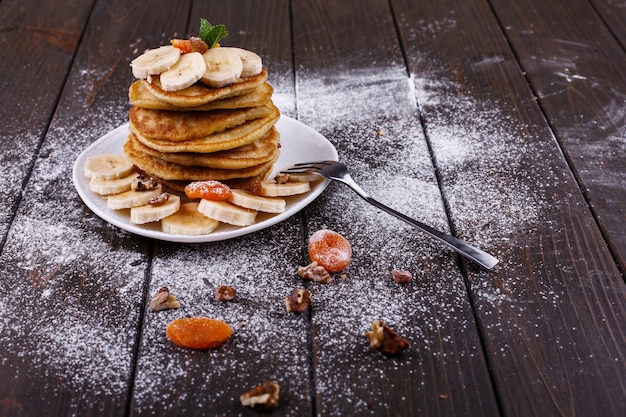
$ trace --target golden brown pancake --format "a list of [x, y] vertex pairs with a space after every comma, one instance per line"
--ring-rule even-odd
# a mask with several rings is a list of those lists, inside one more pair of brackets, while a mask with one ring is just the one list
[[200, 138], [183, 141], [173, 141], [165, 139], [156, 139], [144, 137], [131, 123], [130, 130], [144, 145], [163, 153], [187, 152], [200, 153], [208, 153], [237, 148], [254, 142], [267, 134], [279, 119], [280, 113], [278, 109], [270, 102], [272, 113], [268, 116], [252, 120], [238, 126]]
[[140, 133], [142, 137], [152, 139], [164, 139], [176, 142], [202, 138], [240, 125], [248, 121], [272, 115], [274, 109], [269, 105], [242, 109], [224, 110], [216, 110], [208, 112], [186, 112], [145, 109], [134, 106], [130, 109], [129, 116], [130, 123], [136, 131]]
[[212, 101], [198, 106], [184, 107], [173, 105], [161, 100], [154, 96], [140, 79], [132, 84], [129, 90], [129, 97], [131, 104], [141, 108], [160, 110], [185, 111], [207, 111], [219, 109], [235, 109], [251, 107], [256, 107], [264, 105], [270, 100], [274, 90], [272, 86], [266, 82], [260, 85], [248, 93], [232, 97]]
[[250, 144], [235, 149], [209, 153], [162, 153], [144, 145], [133, 133], [130, 133], [128, 139], [131, 143], [129, 144], [136, 152], [145, 154], [162, 159], [162, 160], [185, 166], [202, 166], [217, 169], [241, 169], [258, 165], [273, 159], [280, 147], [280, 135], [274, 126], [265, 136]]
[[[234, 189], [252, 190], [260, 182], [266, 180], [272, 171], [273, 166], [269, 166], [267, 170], [255, 176], [244, 178], [228, 180], [223, 180], [219, 181], [222, 182]], [[153, 175], [151, 175], [157, 182], [167, 189], [183, 194], [181, 197], [184, 201], [185, 198], [184, 193], [184, 187], [193, 181], [175, 180], [166, 180]]]
[[184, 107], [196, 107], [217, 100], [242, 95], [250, 92], [266, 82], [268, 74], [265, 68], [260, 74], [251, 77], [241, 78], [228, 86], [217, 88], [212, 88], [198, 82], [187, 88], [177, 91], [165, 91], [161, 88], [160, 81], [158, 76], [153, 76], [150, 83], [146, 80], [139, 80], [147, 90], [159, 100], [175, 106]]
[[131, 140], [127, 140], [124, 146], [124, 152], [133, 162], [138, 168], [151, 176], [167, 180], [189, 181], [212, 180], [219, 180], [217, 181], [254, 177], [262, 174], [270, 169], [279, 156], [279, 152], [269, 161], [249, 168], [228, 170], [226, 169], [218, 169], [196, 166], [184, 166], [165, 161], [159, 158], [139, 152], [133, 146]]

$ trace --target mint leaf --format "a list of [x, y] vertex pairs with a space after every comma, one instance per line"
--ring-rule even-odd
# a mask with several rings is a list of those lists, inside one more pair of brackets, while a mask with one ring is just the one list
[[221, 24], [213, 26], [205, 19], [201, 18], [201, 23], [199, 33], [199, 37], [206, 43], [209, 48], [213, 48], [219, 41], [228, 35], [225, 25]]

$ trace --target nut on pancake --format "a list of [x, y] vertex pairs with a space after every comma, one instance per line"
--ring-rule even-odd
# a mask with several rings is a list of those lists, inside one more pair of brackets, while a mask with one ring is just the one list
[[152, 77], [152, 83], [145, 80], [139, 80], [143, 85], [153, 95], [158, 99], [171, 105], [182, 107], [193, 107], [202, 105], [217, 100], [237, 96], [251, 92], [259, 86], [266, 82], [268, 74], [265, 68], [261, 73], [255, 76], [237, 79], [237, 81], [227, 86], [218, 88], [212, 88], [200, 83], [196, 83], [191, 86], [179, 91], [164, 91], [161, 87], [159, 77], [156, 76]]
[[252, 120], [238, 126], [200, 138], [177, 142], [165, 139], [154, 139], [144, 137], [131, 123], [130, 130], [145, 145], [160, 152], [166, 153], [183, 152], [208, 153], [231, 149], [243, 146], [251, 143], [264, 136], [273, 127], [280, 117], [280, 111], [270, 102], [272, 113], [268, 116]]
[[135, 152], [145, 154], [162, 159], [162, 160], [185, 166], [202, 166], [217, 169], [242, 169], [261, 164], [273, 159], [276, 153], [280, 151], [280, 136], [276, 128], [272, 127], [266, 135], [250, 144], [230, 150], [226, 150], [212, 153], [162, 153], [144, 145], [132, 132], [128, 135], [129, 146], [133, 148]]
[[274, 90], [272, 86], [266, 82], [247, 93], [232, 97], [212, 101], [198, 106], [184, 107], [173, 105], [161, 100], [154, 96], [141, 80], [133, 82], [129, 90], [129, 99], [132, 105], [148, 109], [182, 111], [207, 111], [219, 109], [236, 109], [261, 106], [266, 104], [270, 100]]

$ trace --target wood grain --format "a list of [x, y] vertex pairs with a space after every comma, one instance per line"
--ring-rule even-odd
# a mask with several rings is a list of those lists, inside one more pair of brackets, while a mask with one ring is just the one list
[[[65, 8], [50, 5], [48, 11], [52, 20], [42, 29], [56, 30], [59, 23], [76, 20], [87, 29], [74, 35], [75, 42], [82, 40], [76, 51], [64, 51], [66, 65], [71, 62], [71, 70], [66, 75], [64, 67], [42, 66], [41, 71], [49, 70], [65, 84], [58, 103], [48, 103], [55, 111], [48, 127], [46, 121], [41, 121], [46, 132], [40, 151], [33, 149], [24, 154], [37, 157], [1, 256], [3, 305], [1, 349], [3, 353], [1, 390], [3, 404], [9, 400], [11, 405], [3, 415], [56, 415], [117, 416], [124, 415], [128, 406], [134, 368], [134, 360], [149, 262], [149, 242], [119, 231], [100, 219], [82, 204], [72, 184], [72, 165], [79, 153], [95, 140], [127, 119], [127, 90], [131, 76], [127, 67], [134, 48], [144, 48], [155, 41], [145, 37], [141, 40], [138, 34], [172, 32], [185, 23], [186, 14], [179, 4], [167, 8], [167, 2], [146, 2], [131, 7], [125, 2], [101, 2], [96, 5], [88, 20], [89, 7], [80, 15], [78, 6]], [[161, 19], [142, 20], [148, 10], [157, 5]], [[22, 82], [40, 88], [47, 83], [33, 83], [29, 77]], [[36, 103], [37, 93], [30, 91], [29, 100]], [[30, 13], [47, 11], [37, 7], [31, 7]], [[59, 16], [55, 10], [64, 10], [67, 15]]]
[[[312, 287], [315, 304], [312, 317], [317, 415], [496, 415], [498, 411], [462, 276], [455, 262], [456, 257], [419, 233], [392, 220], [368, 206], [349, 190], [335, 183], [307, 213], [308, 235], [324, 226], [344, 234], [353, 245], [353, 262], [343, 277], [330, 285]], [[378, 199], [439, 228], [448, 229], [444, 208], [407, 74], [388, 3], [384, 1], [351, 2], [306, 1], [294, 3], [294, 58], [297, 71], [298, 113], [301, 120], [319, 130], [337, 146], [340, 159], [348, 165], [355, 179]], [[375, 319], [381, 319], [413, 343], [409, 351], [396, 358], [387, 358], [370, 348], [364, 335]], [[408, 270], [415, 276], [411, 284], [403, 287], [393, 281], [390, 271], [395, 268]]]
[[[507, 35], [550, 123], [602, 229], [604, 236], [622, 271], [626, 271], [626, 235], [624, 231], [626, 196], [623, 192], [623, 185], [626, 181], [625, 127], [626, 119], [624, 104], [626, 97], [626, 54], [586, 1], [576, 1], [567, 3], [535, 4], [531, 7], [512, 7], [494, 1], [494, 7], [507, 31]], [[566, 24], [555, 25], [544, 16], [559, 16]], [[533, 27], [533, 39], [529, 38], [525, 28]]]
[[[91, 7], [93, 2], [69, 1], [66, 8], [59, 8], [56, 2], [4, 1], [0, 5], [0, 58], [4, 64], [0, 67], [0, 75], [3, 79], [2, 90], [4, 104], [0, 109], [0, 118], [3, 122], [1, 138], [5, 148], [2, 154], [3, 169], [0, 174], [2, 185], [0, 204], [0, 242], [4, 242], [7, 231], [20, 199], [20, 193], [29, 173], [55, 107]], [[23, 54], [22, 50], [28, 50], [30, 54]]]
[[[559, 148], [540, 107], [534, 104], [534, 97], [515, 56], [488, 5], [481, 1], [440, 3], [417, 7], [409, 2], [393, 2], [398, 17], [401, 36], [418, 90], [418, 99], [455, 228], [462, 236], [468, 236], [481, 225], [466, 216], [461, 205], [482, 207], [481, 198], [498, 194], [498, 200], [509, 204], [493, 207], [491, 222], [484, 229], [490, 242], [502, 242], [495, 251], [502, 260], [501, 268], [491, 275], [468, 270], [471, 292], [502, 410], [506, 415], [573, 414], [618, 415], [623, 408], [620, 397], [624, 391], [624, 370], [620, 345], [624, 342], [624, 283], [615, 263]], [[513, 157], [507, 166], [481, 166], [479, 160], [461, 170], [445, 152], [451, 138], [443, 127], [456, 124], [459, 119], [468, 123], [454, 131], [460, 136], [483, 137], [483, 163], [488, 162], [489, 146], [501, 146], [500, 161]], [[500, 26], [519, 33], [538, 31], [543, 22], [512, 18], [501, 20]], [[485, 170], [491, 174], [482, 181], [481, 193], [459, 186], [459, 180], [480, 175]], [[533, 57], [557, 39], [534, 35]], [[576, 119], [577, 113], [563, 107], [560, 128], [567, 129]], [[512, 240], [497, 227], [499, 218], [505, 219]], [[557, 15], [545, 12], [540, 18], [554, 23]], [[520, 208], [537, 210], [528, 218]], [[526, 5], [514, 8], [532, 13], [533, 8]], [[601, 399], [593, 394], [598, 390], [606, 393]]]

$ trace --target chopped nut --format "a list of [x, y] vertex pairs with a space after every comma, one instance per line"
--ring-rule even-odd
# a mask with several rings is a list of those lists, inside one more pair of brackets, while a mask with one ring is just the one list
[[388, 327], [380, 320], [375, 320], [371, 326], [371, 331], [368, 331], [365, 335], [369, 340], [371, 347], [376, 350], [391, 355], [397, 355], [410, 346], [409, 342], [400, 336], [394, 331]]
[[170, 194], [166, 192], [165, 192], [151, 198], [148, 200], [148, 204], [155, 206], [161, 205], [165, 203], [169, 200]]
[[412, 279], [412, 275], [409, 271], [401, 270], [395, 270], [395, 268], [392, 272], [393, 279], [398, 283], [407, 283], [411, 281]]
[[135, 191], [146, 191], [154, 189], [159, 185], [156, 180], [148, 176], [142, 174], [138, 174], [136, 178], [132, 181], [131, 185], [131, 189]]
[[305, 267], [299, 267], [297, 271], [298, 275], [305, 279], [309, 279], [316, 282], [325, 283], [329, 283], [333, 280], [327, 270], [316, 262], [312, 262], [312, 263]]
[[285, 301], [286, 307], [287, 312], [302, 312], [307, 310], [311, 299], [310, 293], [306, 290], [302, 289], [295, 289], [290, 295], [285, 297]]
[[149, 304], [149, 308], [153, 311], [159, 311], [167, 309], [177, 309], [180, 307], [180, 303], [178, 301], [174, 296], [170, 294], [168, 287], [161, 287], [158, 292], [152, 299]]
[[274, 409], [278, 407], [279, 401], [280, 388], [278, 384], [272, 381], [268, 381], [241, 395], [240, 398], [241, 404], [259, 410], [266, 411]]
[[233, 300], [236, 296], [236, 290], [232, 287], [225, 285], [221, 285], [217, 288], [215, 296], [218, 300], [223, 301], [228, 301]]
[[381, 137], [385, 135], [385, 131], [383, 129], [379, 129], [378, 131], [377, 129], [377, 136]]
[[283, 184], [288, 182], [290, 177], [290, 175], [288, 174], [280, 173], [275, 176], [275, 180], [277, 184]]

